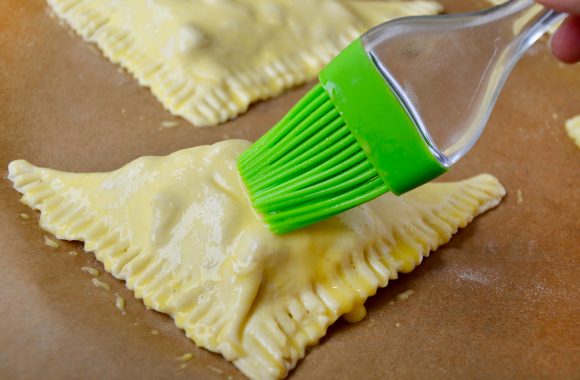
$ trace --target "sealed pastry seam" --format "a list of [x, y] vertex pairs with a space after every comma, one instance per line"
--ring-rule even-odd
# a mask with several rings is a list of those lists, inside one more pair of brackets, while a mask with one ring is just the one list
[[[367, 29], [391, 18], [417, 14], [434, 14], [443, 10], [438, 3], [431, 1], [413, 1], [367, 2], [363, 5], [355, 2], [331, 0], [305, 1], [287, 4], [281, 1], [257, 1], [237, 0], [233, 2], [216, 1], [209, 4], [190, 2], [187, 15], [175, 15], [185, 2], [174, 0], [157, 1], [162, 17], [154, 14], [151, 5], [132, 2], [115, 2], [111, 0], [47, 0], [53, 10], [87, 41], [95, 42], [112, 62], [120, 64], [136, 77], [140, 84], [151, 88], [152, 92], [169, 111], [186, 119], [197, 126], [210, 126], [226, 121], [245, 111], [252, 102], [276, 96], [284, 90], [314, 78], [323, 66], [327, 63], [343, 48]], [[321, 28], [326, 37], [307, 39], [313, 32], [305, 32], [305, 40], [298, 42], [280, 40], [279, 47], [271, 52], [252, 45], [257, 51], [230, 55], [217, 60], [203, 44], [205, 37], [189, 18], [194, 18], [202, 7], [213, 7], [217, 10], [237, 6], [249, 7], [252, 12], [284, 6], [290, 9], [297, 8], [297, 22], [307, 23], [300, 18], [300, 6], [315, 15], [325, 9], [320, 4], [329, 4], [337, 8], [338, 15], [330, 14]], [[214, 18], [214, 24], [230, 17], [234, 23], [246, 15], [236, 11], [222, 17], [216, 11], [207, 15], [208, 19]], [[194, 45], [185, 53], [177, 53], [170, 59], [164, 55], [173, 45]], [[151, 22], [151, 27], [137, 30], [135, 18], [143, 12]], [[249, 30], [239, 30], [239, 45], [253, 38], [252, 25], [246, 25]], [[135, 36], [139, 33], [148, 35], [146, 40], [155, 41], [167, 38], [167, 43], [149, 44]], [[236, 49], [232, 42], [219, 40], [221, 50]], [[161, 37], [163, 29], [176, 29], [174, 37]], [[274, 28], [264, 23], [263, 28], [270, 28], [273, 34], [277, 29], [290, 27], [282, 23]], [[313, 25], [298, 25], [294, 28], [309, 30]], [[309, 16], [315, 24], [325, 18]], [[193, 56], [199, 62], [195, 65], [189, 61]], [[260, 25], [261, 19], [256, 16], [254, 23]], [[199, 72], [203, 65], [208, 71]], [[224, 34], [217, 30], [214, 35]], [[160, 21], [164, 17], [170, 21]]]
[[[272, 235], [252, 212], [237, 178], [235, 160], [249, 144], [242, 141], [228, 141], [213, 146], [189, 149], [164, 157], [148, 157], [137, 160], [114, 173], [73, 174], [35, 167], [22, 160], [10, 164], [9, 175], [25, 204], [41, 212], [40, 226], [61, 239], [84, 241], [86, 251], [93, 251], [109, 272], [126, 283], [147, 306], [171, 315], [175, 321], [197, 345], [222, 354], [249, 377], [259, 379], [283, 378], [305, 354], [306, 348], [316, 343], [336, 319], [358, 307], [400, 272], [410, 272], [433, 250], [449, 241], [452, 235], [478, 215], [497, 205], [505, 193], [497, 179], [487, 174], [457, 183], [427, 185], [400, 198], [388, 195], [311, 228], [281, 237]], [[151, 220], [144, 214], [137, 220], [120, 213], [111, 218], [105, 209], [117, 201], [131, 208], [151, 209], [154, 216]], [[194, 194], [190, 197], [165, 193], [169, 191], [179, 191], [183, 177]], [[152, 242], [143, 240], [139, 231], [149, 231], [151, 225], [157, 226], [150, 232]], [[149, 185], [169, 178], [176, 180], [156, 188]], [[133, 204], [131, 198], [145, 187], [149, 194], [139, 193], [140, 200]], [[172, 246], [182, 257], [166, 250]], [[182, 239], [195, 239], [190, 247]], [[219, 224], [208, 223], [214, 217], [219, 218]], [[217, 238], [216, 244], [204, 244]]]

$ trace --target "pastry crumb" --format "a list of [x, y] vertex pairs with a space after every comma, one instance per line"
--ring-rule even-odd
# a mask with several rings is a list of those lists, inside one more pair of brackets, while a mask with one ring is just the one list
[[20, 216], [22, 219], [30, 219], [30, 216], [29, 215], [25, 213], [21, 213]]
[[175, 121], [162, 121], [161, 124], [162, 127], [165, 128], [173, 128], [178, 126], [179, 124], [179, 122]]
[[88, 44], [89, 48], [89, 49], [94, 55], [99, 56], [101, 55], [101, 53], [94, 45], [90, 44], [89, 45]]
[[44, 241], [45, 245], [46, 245], [52, 248], [56, 248], [55, 249], [59, 247], [59, 243], [57, 241], [53, 240], [50, 238], [46, 236], [44, 236]]
[[216, 367], [209, 365], [207, 365], [208, 368], [214, 372], [218, 374], [223, 374], [223, 371], [220, 369]]
[[151, 330], [151, 335], [159, 336], [159, 334], [160, 336], [159, 331], [154, 329], [155, 330]]
[[188, 361], [192, 359], [193, 357], [194, 356], [190, 353], [187, 353], [177, 358], [176, 360], [181, 361]]
[[400, 327], [402, 325], [400, 323], [396, 323], [396, 327]]
[[100, 275], [100, 273], [97, 269], [90, 267], [84, 266], [86, 267], [82, 267], [81, 270], [91, 275], [92, 276], [96, 277]]
[[102, 281], [97, 278], [93, 278], [92, 280], [93, 284], [97, 287], [105, 290], [110, 291], [111, 289], [110, 285]]
[[114, 293], [115, 297], [115, 304], [116, 308], [120, 310], [123, 313], [121, 314], [125, 314], [125, 309], [126, 303], [123, 297], [118, 294], [119, 293]]
[[391, 301], [388, 302], [387, 305], [391, 306], [395, 304], [395, 302], [391, 300]]
[[524, 202], [523, 194], [521, 189], [517, 189], [516, 193], [517, 197], [517, 203], [520, 204]]
[[410, 289], [397, 295], [396, 298], [397, 300], [402, 301], [407, 300], [414, 292], [414, 291]]
[[78, 256], [78, 252], [74, 251], [70, 251], [69, 253], [68, 251], [69, 256]]

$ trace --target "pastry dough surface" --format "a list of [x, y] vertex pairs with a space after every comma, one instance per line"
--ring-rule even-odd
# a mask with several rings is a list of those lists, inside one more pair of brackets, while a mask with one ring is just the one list
[[115, 277], [124, 281], [147, 306], [170, 315], [197, 345], [221, 354], [249, 377], [257, 379], [283, 378], [304, 355], [307, 347], [317, 343], [331, 324], [344, 314], [353, 322], [364, 318], [364, 301], [399, 273], [412, 271], [430, 251], [449, 241], [453, 234], [479, 214], [498, 205], [505, 192], [497, 180], [489, 175], [481, 175], [461, 182], [429, 184], [400, 197], [389, 194], [314, 226], [282, 236], [273, 235], [253, 211], [238, 176], [235, 160], [251, 143], [241, 140], [232, 140], [213, 145], [183, 150], [165, 157], [142, 157], [111, 173], [74, 174], [36, 167], [21, 159], [9, 165], [9, 177], [27, 205], [41, 212], [40, 225], [60, 239], [82, 241]]
[[286, 89], [314, 78], [326, 63], [350, 42], [372, 26], [387, 20], [402, 16], [439, 13], [443, 8], [434, 1], [415, 0], [365, 1], [328, 0], [131, 0], [47, 0], [53, 10], [87, 41], [95, 42], [112, 62], [119, 63], [134, 75], [141, 85], [150, 87], [152, 92], [169, 111], [186, 119], [197, 126], [216, 125], [246, 111], [250, 103], [274, 96]]
[[580, 115], [577, 116], [571, 119], [567, 120], [565, 127], [568, 134], [574, 141], [579, 148], [580, 148]]

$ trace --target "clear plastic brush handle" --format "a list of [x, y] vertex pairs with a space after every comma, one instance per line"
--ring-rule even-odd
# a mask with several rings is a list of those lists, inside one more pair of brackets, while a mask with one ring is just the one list
[[500, 6], [476, 13], [460, 15], [414, 17], [400, 19], [377, 26], [362, 37], [364, 47], [406, 108], [436, 158], [446, 167], [453, 165], [469, 151], [479, 138], [489, 118], [498, 96], [511, 70], [521, 57], [541, 36], [562, 19], [565, 15], [538, 5], [532, 0], [514, 0]]

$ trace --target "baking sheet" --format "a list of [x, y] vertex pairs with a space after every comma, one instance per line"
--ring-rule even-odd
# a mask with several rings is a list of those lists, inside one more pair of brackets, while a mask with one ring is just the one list
[[[564, 120], [580, 112], [580, 66], [564, 66], [552, 60], [544, 42], [535, 46], [516, 68], [501, 97], [484, 136], [473, 152], [446, 177], [455, 180], [487, 171], [497, 176], [509, 191], [501, 207], [482, 216], [424, 262], [414, 273], [402, 276], [368, 301], [368, 318], [354, 326], [339, 321], [291, 374], [292, 379], [374, 379], [392, 377], [423, 379], [449, 379], [580, 378], [580, 244], [580, 151], [565, 134]], [[105, 273], [99, 277], [113, 287], [111, 293], [95, 287], [80, 268], [88, 264], [103, 270], [91, 254], [84, 254], [79, 243], [63, 243], [56, 249], [45, 246], [37, 215], [18, 202], [20, 196], [5, 178], [8, 162], [22, 157], [37, 165], [71, 171], [109, 171], [143, 155], [164, 155], [182, 148], [216, 142], [226, 138], [255, 139], [275, 123], [310, 86], [299, 87], [276, 99], [252, 106], [248, 113], [220, 127], [203, 129], [188, 127], [186, 122], [168, 114], [147, 90], [52, 18], [42, 0], [0, 0], [0, 173], [0, 303], [0, 379], [75, 379], [244, 378], [233, 366], [219, 356], [195, 347], [167, 316], [146, 309], [121, 283]], [[481, 8], [483, 2], [442, 0], [450, 12]], [[126, 316], [115, 309], [113, 291], [127, 299]], [[407, 300], [387, 305], [396, 295], [411, 288], [415, 293]], [[177, 357], [189, 352], [194, 356], [183, 369]], [[181, 126], [171, 129], [161, 128], [162, 121], [177, 120]], [[20, 217], [21, 212], [32, 216], [28, 221]], [[79, 252], [79, 256], [69, 256], [71, 250]]]

